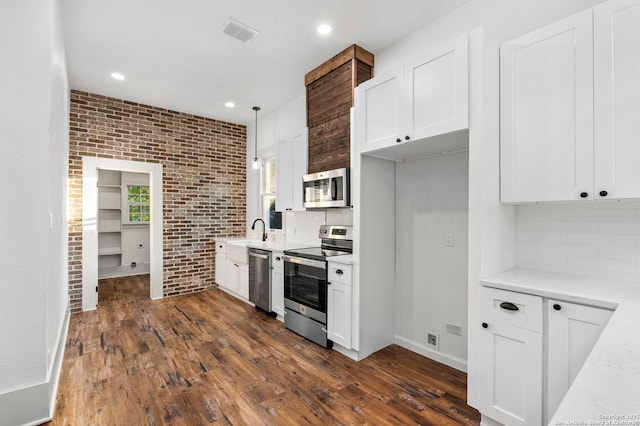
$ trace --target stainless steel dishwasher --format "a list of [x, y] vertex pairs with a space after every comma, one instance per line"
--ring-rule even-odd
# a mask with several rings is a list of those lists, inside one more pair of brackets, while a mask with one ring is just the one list
[[249, 248], [248, 252], [249, 256], [249, 300], [258, 307], [268, 312], [272, 312], [271, 287], [271, 252], [254, 248]]

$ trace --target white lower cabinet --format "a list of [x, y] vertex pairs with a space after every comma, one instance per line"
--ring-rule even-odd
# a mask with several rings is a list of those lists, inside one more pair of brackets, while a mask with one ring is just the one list
[[238, 295], [243, 298], [248, 300], [249, 296], [249, 279], [248, 264], [238, 264]]
[[272, 311], [276, 313], [280, 318], [284, 318], [284, 262], [282, 258], [283, 254], [282, 252], [272, 251]]
[[238, 293], [239, 271], [239, 264], [231, 260], [227, 259], [226, 262], [226, 278], [225, 282], [222, 287], [234, 293]]
[[333, 262], [328, 262], [328, 283], [327, 316], [327, 333], [328, 339], [341, 346], [348, 349], [352, 349], [352, 269], [351, 265], [344, 264]]
[[542, 421], [542, 382], [543, 360], [542, 317], [542, 301], [540, 297], [482, 287], [480, 317], [481, 319], [479, 341], [480, 346], [478, 364], [480, 387], [480, 410], [482, 414], [505, 425], [540, 425]]
[[216, 253], [215, 258], [215, 283], [220, 286], [224, 286], [226, 282], [226, 255], [223, 253]]
[[[587, 358], [612, 314], [610, 310], [515, 292], [484, 287], [480, 290], [480, 324], [481, 330], [479, 338], [478, 377], [480, 384], [479, 408], [482, 415], [505, 425], [534, 425], [547, 424], [552, 417]], [[546, 384], [543, 388], [543, 377]]]
[[245, 299], [248, 299], [249, 293], [248, 264], [241, 263], [228, 259], [227, 258], [225, 272], [226, 274], [225, 281], [222, 287]]
[[549, 299], [547, 309], [548, 320], [547, 341], [548, 364], [547, 369], [547, 412], [546, 421], [548, 422], [552, 417], [605, 327], [613, 312], [605, 309]]

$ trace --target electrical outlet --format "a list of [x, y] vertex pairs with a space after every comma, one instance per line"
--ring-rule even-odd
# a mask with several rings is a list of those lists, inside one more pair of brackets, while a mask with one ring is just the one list
[[454, 233], [452, 232], [445, 232], [444, 235], [444, 246], [451, 247], [455, 246], [454, 245]]
[[436, 350], [439, 350], [439, 335], [435, 333], [433, 333], [427, 332], [426, 336], [426, 340], [427, 346], [429, 346]]
[[462, 336], [462, 326], [450, 323], [446, 323], [446, 327], [447, 333], [453, 334], [455, 335]]

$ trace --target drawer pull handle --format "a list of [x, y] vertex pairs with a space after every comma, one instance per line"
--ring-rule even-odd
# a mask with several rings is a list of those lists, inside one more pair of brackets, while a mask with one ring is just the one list
[[557, 304], [553, 304], [553, 309], [557, 311], [561, 310], [562, 306], [561, 308], [561, 305], [556, 303]]
[[336, 269], [335, 273], [338, 275], [342, 275], [343, 273], [344, 272], [340, 269]]
[[504, 302], [500, 303], [500, 308], [511, 311], [517, 311], [519, 310], [518, 306], [510, 302]]
[[586, 198], [588, 197], [588, 193], [586, 192], [581, 192], [580, 195], [581, 198]]
[[487, 329], [488, 328], [488, 324], [485, 322], [484, 322], [481, 324], [483, 328]]

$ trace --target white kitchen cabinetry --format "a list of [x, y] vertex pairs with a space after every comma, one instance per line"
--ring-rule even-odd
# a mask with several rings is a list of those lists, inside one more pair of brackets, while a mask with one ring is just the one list
[[289, 137], [281, 140], [277, 144], [277, 178], [276, 201], [276, 210], [281, 211], [304, 211], [303, 202], [303, 195], [302, 178], [307, 172], [308, 128], [303, 128]]
[[327, 312], [327, 335], [328, 339], [341, 346], [347, 349], [352, 349], [352, 284], [352, 269], [351, 265], [334, 262], [328, 262], [328, 289]]
[[543, 361], [542, 318], [542, 298], [535, 296], [486, 288], [480, 288], [480, 323], [478, 368], [480, 387], [480, 410], [482, 414], [506, 425], [538, 425], [542, 423], [542, 383]]
[[611, 0], [594, 8], [594, 85], [595, 135], [595, 194], [598, 199], [601, 192], [606, 192], [609, 198], [640, 198], [640, 146], [637, 141], [640, 130], [640, 81], [638, 77], [640, 70], [640, 56], [638, 48], [640, 37], [640, 0]]
[[640, 123], [637, 119], [640, 109], [640, 82], [632, 70], [640, 68], [640, 56], [635, 45], [640, 33], [640, 0], [612, 0], [601, 5], [569, 17], [504, 44], [501, 48], [501, 200], [506, 203], [640, 197], [640, 150], [636, 141]]
[[249, 292], [248, 264], [238, 262], [231, 259], [227, 258], [225, 271], [226, 277], [225, 283], [223, 285], [224, 288], [241, 297], [248, 300]]
[[215, 258], [215, 281], [218, 286], [222, 287], [226, 287], [226, 242], [216, 241]]
[[219, 287], [235, 296], [248, 300], [249, 293], [248, 276], [248, 263], [246, 251], [246, 246], [243, 244], [235, 245], [222, 241], [216, 241], [215, 270], [215, 282]]
[[276, 313], [280, 319], [284, 319], [284, 269], [283, 252], [273, 251], [272, 254], [272, 311]]
[[[410, 145], [427, 138], [450, 133], [468, 128], [468, 38], [466, 34], [433, 50], [422, 60], [411, 63], [389, 74], [375, 77], [359, 85], [356, 93], [358, 143], [360, 153], [368, 153], [385, 158], [396, 159], [393, 153], [389, 153], [384, 150], [402, 144]], [[439, 146], [434, 152], [442, 151]]]
[[569, 388], [608, 322], [613, 312], [610, 310], [549, 299], [547, 303], [548, 326], [547, 335], [547, 352], [548, 356], [547, 373], [547, 422], [551, 419]]

